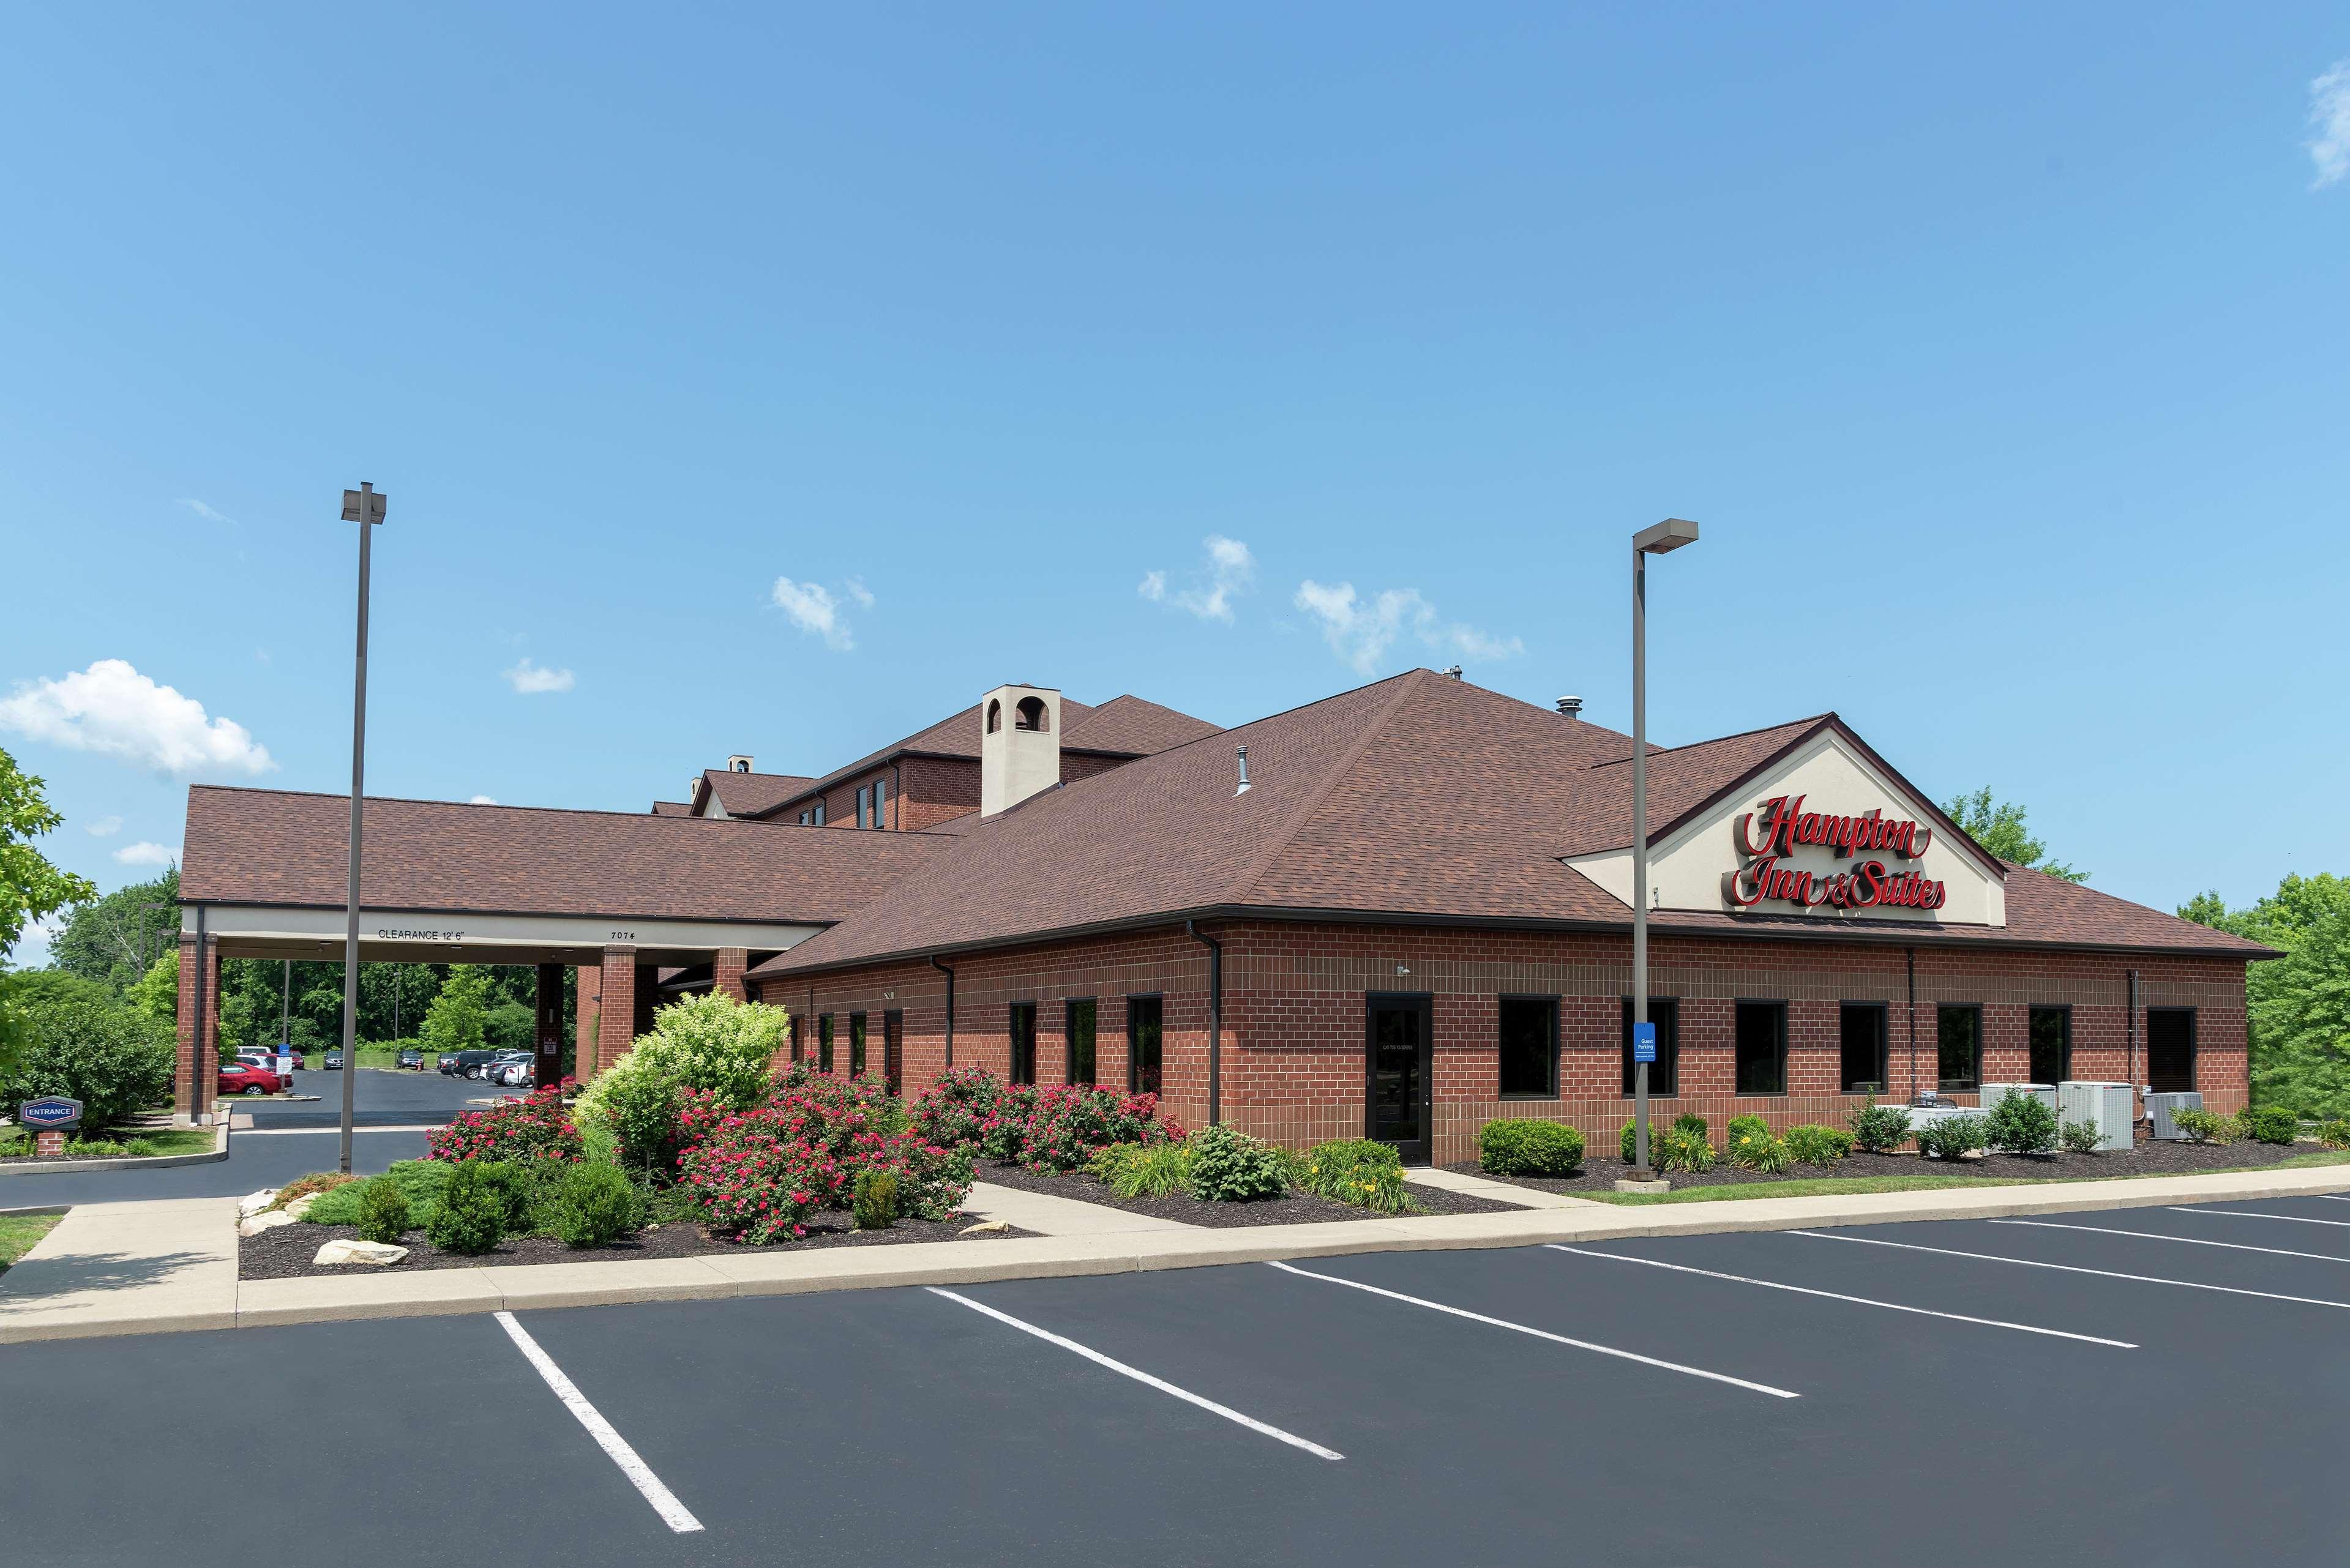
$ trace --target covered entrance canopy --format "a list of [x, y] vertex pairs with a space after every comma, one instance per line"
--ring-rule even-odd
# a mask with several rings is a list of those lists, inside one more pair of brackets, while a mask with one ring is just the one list
[[[785, 950], [880, 896], [941, 842], [920, 835], [846, 832], [763, 822], [510, 807], [369, 797], [364, 805], [361, 961], [541, 966], [539, 1040], [559, 1039], [562, 967], [602, 971], [596, 1039], [578, 1042], [583, 1075], [617, 1058], [648, 1023], [660, 971], [708, 966], [712, 983], [738, 996], [748, 965]], [[345, 946], [348, 797], [197, 785], [191, 790], [182, 862], [178, 1109], [193, 1119], [207, 1116], [218, 1037], [218, 961], [226, 957], [336, 961]]]

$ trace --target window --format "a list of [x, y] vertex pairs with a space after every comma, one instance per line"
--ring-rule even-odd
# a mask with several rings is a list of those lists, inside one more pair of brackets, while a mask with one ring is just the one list
[[1161, 1094], [1161, 1042], [1162, 998], [1154, 995], [1128, 997], [1127, 1007], [1127, 1021], [1129, 1093]]
[[2037, 1084], [2057, 1084], [2072, 1077], [2070, 1029], [2071, 1009], [2068, 1005], [2033, 1006], [2029, 1011], [2029, 1081]]
[[1011, 1003], [1009, 1013], [1010, 1059], [1008, 1079], [1014, 1085], [1033, 1085], [1035, 1081], [1035, 1053], [1036, 1003], [1029, 1002]]
[[1499, 1093], [1503, 1098], [1555, 1098], [1557, 1095], [1557, 1000], [1554, 997], [1502, 997], [1498, 999]]
[[872, 786], [873, 795], [873, 826], [877, 830], [888, 826], [887, 816], [888, 784], [886, 780], [877, 779]]
[[1045, 705], [1040, 698], [1031, 696], [1021, 699], [1015, 707], [1014, 728], [1021, 731], [1040, 732], [1048, 729], [1048, 714]]
[[818, 1044], [817, 1071], [827, 1075], [832, 1074], [834, 1064], [833, 1016], [827, 1014], [819, 1017], [817, 1023], [817, 1037]]
[[870, 797], [871, 792], [868, 787], [860, 786], [857, 792], [855, 805], [855, 826], [861, 830], [869, 826]]
[[2155, 1093], [2189, 1092], [2196, 1088], [2197, 1017], [2193, 1008], [2147, 1008], [2147, 1068], [2148, 1086]]
[[[1678, 1023], [1678, 999], [1650, 997], [1649, 1016], [1657, 1030], [1657, 1060], [1649, 1064], [1649, 1091], [1652, 1096], [1677, 1096]], [[1633, 999], [1623, 998], [1621, 1016], [1622, 1094], [1628, 1097], [1637, 1094], [1636, 1069], [1632, 1050]]]
[[1946, 1092], [1970, 1092], [1978, 1089], [1981, 1035], [1981, 1008], [1973, 1004], [1942, 1004], [1938, 1006], [1938, 1087]]
[[861, 1077], [865, 1075], [867, 1057], [867, 1013], [854, 1012], [848, 1018], [848, 1069], [850, 1077]]
[[810, 811], [804, 809], [798, 813], [797, 823], [801, 826], [812, 826], [812, 815]]
[[1783, 1002], [1739, 1002], [1735, 1005], [1734, 1033], [1734, 1092], [1743, 1095], [1775, 1095], [1786, 1093], [1786, 1004]]
[[1843, 1093], [1881, 1094], [1887, 1085], [1887, 1003], [1846, 1002], [1840, 1006], [1841, 1060], [1840, 1086]]
[[795, 1012], [788, 1020], [788, 1033], [791, 1062], [797, 1063], [803, 1059], [802, 1018]]
[[827, 825], [827, 814], [825, 803], [819, 799], [811, 809], [812, 826], [821, 826]]
[[884, 1013], [884, 1074], [887, 1091], [894, 1096], [901, 1092], [903, 1067], [903, 1012], [898, 1010], [889, 1010]]
[[1096, 1044], [1097, 1002], [1093, 998], [1069, 999], [1065, 1004], [1065, 1033], [1067, 1083], [1072, 1085], [1093, 1085], [1097, 1079]]
[[989, 702], [986, 713], [985, 727], [986, 732], [993, 733], [1000, 731], [1002, 716], [1000, 700], [993, 700]]

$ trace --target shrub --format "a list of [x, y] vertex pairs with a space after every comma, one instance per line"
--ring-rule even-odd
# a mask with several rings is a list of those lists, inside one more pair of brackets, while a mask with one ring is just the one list
[[681, 1156], [678, 1177], [713, 1231], [756, 1244], [806, 1235], [805, 1220], [824, 1197], [839, 1190], [846, 1170], [827, 1147], [804, 1139], [787, 1143], [780, 1137], [774, 1118], [731, 1116]]
[[911, 1112], [913, 1127], [931, 1143], [948, 1147], [976, 1146], [981, 1140], [983, 1124], [995, 1110], [1003, 1091], [1003, 1085], [984, 1068], [973, 1066], [948, 1069], [920, 1096]]
[[1731, 1116], [1726, 1127], [1726, 1145], [1734, 1146], [1742, 1137], [1766, 1137], [1772, 1136], [1767, 1121], [1760, 1116], [1748, 1114]]
[[644, 1222], [644, 1201], [635, 1184], [617, 1167], [602, 1164], [581, 1164], [566, 1168], [546, 1206], [548, 1226], [569, 1248], [579, 1249], [605, 1246], [639, 1230]]
[[548, 1085], [520, 1099], [508, 1099], [489, 1109], [463, 1113], [427, 1134], [428, 1159], [507, 1161], [536, 1159], [579, 1160], [585, 1157], [584, 1146], [562, 1102], [563, 1086]]
[[789, 1016], [783, 1008], [738, 1001], [714, 991], [656, 1011], [654, 1029], [638, 1039], [630, 1052], [596, 1079], [579, 1097], [573, 1115], [581, 1129], [613, 1136], [624, 1164], [660, 1178], [673, 1172], [682, 1143], [678, 1125], [686, 1090], [701, 1090], [728, 1110], [747, 1111], [767, 1097], [771, 1062], [785, 1038]]
[[484, 1160], [478, 1162], [478, 1179], [495, 1202], [502, 1236], [528, 1235], [537, 1229], [538, 1193], [526, 1166], [514, 1162]]
[[1789, 1157], [1796, 1162], [1818, 1166], [1831, 1165], [1849, 1157], [1855, 1145], [1855, 1135], [1846, 1130], [1816, 1124], [1805, 1124], [1790, 1128], [1783, 1137]]
[[1786, 1144], [1769, 1130], [1767, 1123], [1758, 1116], [1743, 1116], [1732, 1118], [1729, 1126], [1727, 1157], [1731, 1164], [1764, 1174], [1778, 1174], [1785, 1169], [1791, 1158]]
[[1088, 1173], [1122, 1199], [1158, 1198], [1190, 1192], [1191, 1178], [1191, 1154], [1189, 1140], [1149, 1144], [1118, 1144], [1101, 1149], [1088, 1165]]
[[396, 1245], [412, 1222], [408, 1199], [398, 1183], [385, 1175], [362, 1182], [357, 1202], [355, 1222], [364, 1241]]
[[1197, 1199], [1217, 1202], [1244, 1202], [1279, 1198], [1286, 1194], [1287, 1185], [1284, 1162], [1271, 1146], [1225, 1125], [1207, 1127], [1189, 1138], [1191, 1158], [1191, 1193]]
[[1651, 1168], [1658, 1170], [1701, 1173], [1711, 1169], [1715, 1162], [1715, 1150], [1703, 1134], [1677, 1123], [1651, 1139]]
[[1018, 1158], [1032, 1169], [1064, 1173], [1083, 1168], [1100, 1148], [1115, 1144], [1162, 1142], [1180, 1135], [1180, 1128], [1156, 1120], [1157, 1096], [1149, 1094], [1129, 1096], [1095, 1087], [1066, 1085], [1037, 1089], [1026, 1106], [1026, 1120], [1020, 1132]]
[[968, 1196], [972, 1177], [973, 1156], [968, 1147], [946, 1147], [926, 1142], [917, 1131], [906, 1130], [887, 1134], [866, 1134], [850, 1148], [847, 1168], [860, 1174], [868, 1171], [888, 1174], [895, 1184], [895, 1212], [937, 1221], [953, 1218]]
[[1912, 1136], [1908, 1109], [1898, 1106], [1879, 1106], [1872, 1097], [1850, 1115], [1849, 1123], [1855, 1144], [1864, 1151], [1878, 1154], [1891, 1154]]
[[302, 1198], [316, 1193], [323, 1193], [362, 1179], [338, 1172], [318, 1172], [303, 1176], [281, 1187], [268, 1208], [272, 1210], [283, 1210]]
[[1384, 1213], [1409, 1212], [1414, 1209], [1404, 1182], [1399, 1155], [1393, 1146], [1374, 1140], [1351, 1139], [1327, 1141], [1306, 1151], [1297, 1165], [1296, 1185], [1316, 1196], [1365, 1207]]
[[2288, 1146], [2295, 1142], [2298, 1133], [2298, 1116], [2291, 1108], [2277, 1106], [2247, 1107], [2237, 1118], [2240, 1135], [2249, 1139], [2269, 1145]]
[[1035, 1085], [1006, 1085], [998, 1096], [995, 1105], [981, 1121], [979, 1147], [988, 1158], [1015, 1164], [1021, 1158], [1026, 1128], [1037, 1103], [1038, 1091]]
[[2350, 1148], [2350, 1119], [2337, 1118], [2324, 1123], [2317, 1131], [2321, 1145], [2330, 1149]]
[[484, 1162], [452, 1163], [450, 1176], [439, 1203], [425, 1223], [428, 1239], [440, 1250], [463, 1255], [479, 1255], [493, 1251], [502, 1238], [506, 1202], [499, 1182], [486, 1172]]
[[896, 1178], [886, 1168], [868, 1168], [858, 1171], [854, 1177], [852, 1204], [856, 1228], [861, 1231], [874, 1231], [890, 1228], [897, 1217], [898, 1194]]
[[1966, 1154], [1986, 1147], [1990, 1133], [1989, 1118], [1975, 1115], [1960, 1115], [1938, 1119], [1918, 1129], [1915, 1135], [1922, 1155], [1948, 1159], [1956, 1159]]
[[1562, 1123], [1539, 1119], [1503, 1118], [1487, 1123], [1479, 1134], [1479, 1158], [1482, 1170], [1498, 1176], [1568, 1177], [1579, 1170], [1586, 1146], [1580, 1131]]
[[1987, 1147], [2018, 1154], [2035, 1154], [2048, 1152], [2056, 1147], [2060, 1123], [2055, 1109], [2034, 1094], [2011, 1092], [1997, 1103], [1987, 1118]]
[[96, 1134], [170, 1095], [175, 1068], [172, 1028], [105, 996], [95, 985], [84, 988], [12, 987], [20, 1043], [15, 1057], [0, 1074], [0, 1115], [13, 1118], [24, 1100], [52, 1094], [82, 1100], [85, 1132]]
[[[394, 1162], [381, 1179], [396, 1183], [409, 1204], [411, 1226], [425, 1223], [438, 1205], [448, 1180], [458, 1166], [450, 1162], [418, 1160]], [[345, 1179], [324, 1189], [305, 1217], [308, 1222], [325, 1225], [349, 1225], [358, 1223], [358, 1204], [365, 1181]]]
[[2098, 1152], [2103, 1133], [2095, 1122], [2075, 1121], [2063, 1124], [2058, 1134], [2061, 1146], [2067, 1153], [2091, 1155]]
[[2189, 1107], [2173, 1112], [2173, 1120], [2178, 1130], [2186, 1134], [2189, 1141], [2198, 1144], [2227, 1144], [2232, 1142], [2238, 1127], [2235, 1118], [2207, 1110]]

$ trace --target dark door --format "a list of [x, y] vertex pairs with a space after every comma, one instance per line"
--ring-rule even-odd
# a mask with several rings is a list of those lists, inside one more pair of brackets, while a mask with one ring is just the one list
[[2192, 1008], [2148, 1008], [2147, 1014], [2147, 1064], [2148, 1085], [2157, 1093], [2188, 1092], [2196, 1089], [2196, 1014]]
[[1367, 1137], [1394, 1145], [1406, 1164], [1429, 1164], [1432, 1151], [1432, 1002], [1428, 995], [1374, 994], [1367, 997]]

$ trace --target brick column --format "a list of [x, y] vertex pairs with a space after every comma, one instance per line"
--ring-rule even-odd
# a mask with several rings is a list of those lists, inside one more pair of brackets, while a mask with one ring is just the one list
[[613, 1064], [633, 1046], [637, 1009], [636, 981], [638, 972], [632, 947], [606, 947], [599, 972], [598, 1024], [593, 1069], [598, 1074]]
[[595, 966], [581, 965], [577, 968], [577, 981], [574, 1020], [575, 1051], [574, 1074], [583, 1082], [592, 1077], [597, 1070], [599, 1033], [600, 970]]
[[536, 966], [535, 1044], [536, 1085], [551, 1086], [560, 1082], [561, 1011], [565, 966], [559, 963], [542, 963]]
[[749, 1000], [745, 991], [744, 975], [747, 967], [748, 950], [738, 948], [717, 949], [713, 956], [713, 985], [715, 990], [741, 1002]]
[[[193, 935], [180, 939], [174, 1106], [174, 1121], [182, 1125], [203, 1125], [203, 1118], [214, 1098], [218, 1040], [219, 957], [216, 942], [205, 940], [201, 978], [197, 943]], [[204, 1017], [196, 1017], [200, 1002]]]

